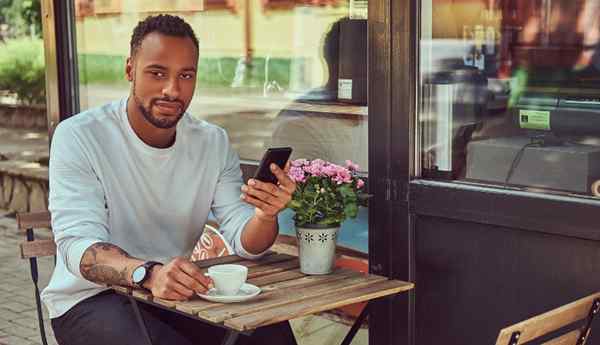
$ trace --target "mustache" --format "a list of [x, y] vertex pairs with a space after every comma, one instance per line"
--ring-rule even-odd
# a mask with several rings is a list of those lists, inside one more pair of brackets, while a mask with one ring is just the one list
[[178, 103], [183, 109], [184, 105], [184, 102], [176, 98], [166, 97], [161, 97], [159, 98], [152, 98], [150, 103], [152, 104], [150, 105], [155, 105], [157, 102], [161, 101], [165, 102]]

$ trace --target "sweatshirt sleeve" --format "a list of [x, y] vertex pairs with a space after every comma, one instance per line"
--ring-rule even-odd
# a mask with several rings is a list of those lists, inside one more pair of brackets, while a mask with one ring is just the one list
[[109, 242], [109, 237], [107, 221], [108, 215], [105, 200], [104, 190], [89, 158], [86, 154], [85, 146], [67, 121], [60, 124], [54, 133], [51, 144], [49, 168], [49, 208], [52, 218], [52, 227], [57, 247], [57, 252], [62, 258], [69, 272], [78, 277], [85, 280], [80, 271], [80, 263], [84, 252], [93, 244], [99, 242]]
[[254, 207], [244, 202], [240, 199], [242, 182], [242, 174], [239, 159], [237, 155], [230, 146], [228, 141], [226, 141], [224, 155], [226, 156], [224, 167], [219, 177], [211, 209], [220, 224], [220, 230], [225, 238], [232, 246], [237, 255], [250, 259], [257, 259], [264, 255], [268, 249], [261, 253], [257, 254], [250, 254], [243, 246], [241, 240], [241, 236], [245, 226], [254, 214]]

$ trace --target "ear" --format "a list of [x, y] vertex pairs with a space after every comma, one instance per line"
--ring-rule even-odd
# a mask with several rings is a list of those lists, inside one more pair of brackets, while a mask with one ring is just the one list
[[128, 57], [126, 63], [125, 71], [127, 80], [131, 82], [134, 78], [133, 74], [134, 72], [133, 63], [133, 59], [130, 57]]

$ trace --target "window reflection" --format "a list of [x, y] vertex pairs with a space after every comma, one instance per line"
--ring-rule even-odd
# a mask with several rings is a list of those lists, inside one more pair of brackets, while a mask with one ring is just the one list
[[590, 186], [600, 178], [600, 30], [600, 2], [595, 0], [579, 1], [555, 0], [452, 1], [435, 1], [423, 2], [424, 17], [421, 44], [421, 74], [422, 96], [420, 117], [422, 170], [425, 177], [491, 183], [512, 187], [590, 195], [597, 194]]
[[[157, 12], [173, 12], [183, 17], [192, 25], [200, 40], [200, 55], [196, 93], [188, 111], [195, 116], [205, 119], [227, 129], [233, 145], [243, 160], [259, 160], [266, 147], [277, 145], [294, 147], [294, 158], [320, 158], [341, 163], [348, 159], [358, 162], [365, 173], [368, 165], [367, 156], [366, 1], [318, 0], [180, 0], [140, 1], [107, 0], [101, 1], [75, 0], [81, 104], [84, 110], [127, 95], [129, 86], [122, 74], [131, 30], [140, 19]], [[293, 124], [289, 123], [291, 119], [298, 120]]]

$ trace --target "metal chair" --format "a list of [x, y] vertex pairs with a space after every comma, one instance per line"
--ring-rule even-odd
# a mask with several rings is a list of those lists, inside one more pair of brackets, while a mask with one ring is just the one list
[[517, 345], [530, 343], [544, 337], [544, 345], [584, 345], [587, 341], [589, 337], [593, 320], [600, 310], [600, 292], [589, 296], [518, 323], [514, 325], [502, 329], [496, 341], [496, 345]]
[[50, 213], [46, 211], [45, 212], [17, 213], [17, 223], [18, 229], [25, 232], [26, 236], [26, 241], [20, 244], [20, 251], [22, 259], [29, 259], [31, 276], [34, 286], [40, 334], [43, 344], [48, 345], [44, 326], [42, 308], [40, 296], [40, 291], [38, 285], [38, 271], [37, 258], [51, 256], [53, 256], [56, 263], [56, 245], [52, 239], [36, 239], [34, 235], [34, 229], [45, 228], [51, 228]]

